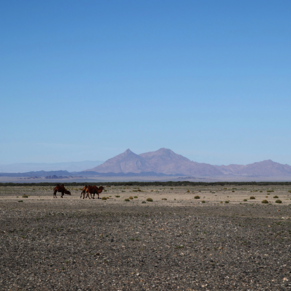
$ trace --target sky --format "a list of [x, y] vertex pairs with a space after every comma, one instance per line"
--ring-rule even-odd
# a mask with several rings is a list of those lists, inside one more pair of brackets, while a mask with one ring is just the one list
[[0, 164], [42, 162], [50, 163], [91, 160], [104, 161], [129, 149], [138, 154], [165, 147], [194, 161], [219, 165], [224, 164], [246, 164], [269, 159], [285, 164], [291, 164], [291, 16], [291, 1], [248, 0], [240, 1], [210, 0], [174, 1], [170, 0], [122, 1], [78, 1], [70, 0], [31, 1], [15, 0], [0, 2]]

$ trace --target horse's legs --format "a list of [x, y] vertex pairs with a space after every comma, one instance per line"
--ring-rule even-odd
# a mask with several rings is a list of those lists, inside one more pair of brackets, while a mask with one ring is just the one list
[[53, 198], [57, 198], [56, 196], [56, 192], [58, 191], [54, 191]]
[[63, 198], [64, 194], [64, 192], [62, 192], [61, 198]]

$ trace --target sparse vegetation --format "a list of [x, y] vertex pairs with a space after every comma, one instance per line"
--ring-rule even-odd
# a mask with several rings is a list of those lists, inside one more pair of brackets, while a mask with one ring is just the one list
[[249, 199], [253, 200], [256, 199], [254, 196], [251, 196]]
[[179, 249], [184, 248], [184, 245], [179, 245], [175, 247], [175, 249]]
[[147, 198], [146, 201], [151, 202], [153, 202], [153, 199], [151, 198]]
[[167, 200], [167, 198], [162, 198], [162, 200]]
[[28, 198], [28, 195], [24, 194], [23, 196], [22, 194], [22, 198]]
[[281, 203], [283, 202], [279, 199], [274, 202], [276, 203]]
[[276, 195], [274, 196], [272, 197], [274, 198], [280, 198]]
[[134, 196], [134, 198], [138, 198], [138, 196]]
[[120, 195], [115, 195], [116, 198], [120, 198]]
[[124, 201], [129, 202], [131, 200], [127, 198], [125, 199], [124, 200]]
[[267, 204], [269, 203], [268, 200], [262, 200], [262, 203]]
[[200, 195], [199, 197], [198, 195], [193, 198], [195, 199], [200, 199]]

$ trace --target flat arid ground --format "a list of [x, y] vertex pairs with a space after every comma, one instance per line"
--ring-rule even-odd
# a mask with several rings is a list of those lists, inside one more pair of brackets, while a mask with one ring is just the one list
[[[0, 290], [291, 290], [291, 267], [290, 263], [291, 249], [291, 186], [277, 185], [258, 186], [254, 185], [234, 186], [216, 186], [182, 186], [178, 187], [160, 186], [117, 186], [105, 187], [106, 191], [101, 193], [100, 197], [108, 197], [108, 200], [96, 199], [80, 199], [81, 186], [67, 186], [73, 196], [66, 195], [61, 200], [59, 192], [57, 200], [52, 198], [52, 186], [0, 186]], [[266, 199], [269, 203], [263, 204]], [[146, 200], [152, 198], [152, 202]]]

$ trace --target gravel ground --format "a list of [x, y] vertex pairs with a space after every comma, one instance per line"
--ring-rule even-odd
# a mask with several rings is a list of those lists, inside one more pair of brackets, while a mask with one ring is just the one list
[[264, 205], [256, 204], [212, 205], [204, 204], [187, 206], [183, 205], [161, 205], [150, 203], [125, 203], [116, 204], [98, 200], [71, 200], [67, 197], [63, 199], [53, 199], [45, 201], [28, 199], [21, 203], [16, 201], [0, 200], [0, 255], [1, 259], [0, 272], [0, 290], [7, 290], [230, 290], [291, 290], [291, 271], [290, 260], [291, 250], [290, 205]]

